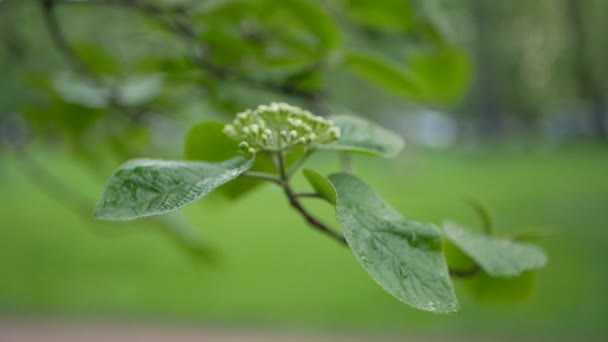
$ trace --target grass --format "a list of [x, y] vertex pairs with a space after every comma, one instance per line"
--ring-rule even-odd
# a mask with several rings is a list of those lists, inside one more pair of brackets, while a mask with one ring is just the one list
[[[608, 301], [604, 291], [608, 278], [606, 242], [608, 237], [608, 151], [598, 148], [572, 148], [552, 151], [466, 153], [462, 151], [431, 153], [410, 151], [396, 161], [378, 161], [360, 157], [355, 160], [357, 172], [408, 218], [439, 223], [448, 218], [472, 226], [477, 226], [477, 219], [462, 199], [474, 197], [490, 205], [494, 209], [498, 230], [504, 233], [549, 226], [556, 234], [540, 242], [550, 256], [548, 268], [540, 273], [536, 293], [525, 303], [498, 306], [474, 302], [464, 287], [457, 284], [462, 310], [458, 315], [440, 316], [415, 311], [387, 295], [365, 273], [347, 250], [305, 226], [299, 217], [289, 209], [279, 190], [268, 186], [233, 204], [217, 196], [212, 196], [184, 210], [183, 214], [197, 226], [202, 235], [220, 254], [216, 265], [203, 264], [192, 259], [155, 229], [143, 223], [110, 225], [87, 222], [27, 183], [12, 159], [0, 159], [0, 289], [0, 311], [6, 314], [48, 314], [179, 319], [220, 326], [231, 325], [266, 327], [293, 326], [314, 329], [344, 329], [404, 331], [419, 333], [532, 336], [568, 339], [581, 333], [600, 339], [607, 336], [604, 321], [608, 314]], [[52, 172], [71, 182], [94, 199], [103, 186], [81, 172], [73, 160], [43, 150], [37, 157], [51, 165]], [[311, 160], [319, 169], [329, 172], [337, 166], [336, 162], [324, 156]], [[309, 204], [330, 223], [335, 224], [331, 209], [310, 200]]]

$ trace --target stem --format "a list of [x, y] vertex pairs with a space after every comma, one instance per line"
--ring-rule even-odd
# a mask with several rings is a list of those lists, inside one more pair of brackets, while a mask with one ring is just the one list
[[53, 42], [69, 64], [77, 71], [90, 76], [92, 73], [88, 66], [80, 59], [66, 38], [57, 18], [55, 7], [56, 3], [55, 0], [39, 0], [42, 7], [42, 13], [45, 25]]
[[311, 150], [308, 150], [287, 172], [287, 178], [290, 179], [293, 175], [304, 163], [312, 154], [315, 151]]
[[301, 198], [305, 197], [306, 198], [315, 198], [324, 199], [319, 193], [313, 192], [298, 192], [294, 193], [295, 197]]
[[351, 174], [353, 174], [352, 160], [352, 156], [350, 154], [346, 153], [340, 153], [340, 159], [342, 166], [344, 172]]
[[336, 241], [345, 246], [348, 246], [347, 242], [343, 235], [330, 229], [330, 228], [320, 221], [306, 210], [301, 203], [298, 198], [296, 194], [288, 183], [283, 183], [283, 189], [288, 199], [290, 204], [295, 210], [299, 212], [302, 217], [307, 221], [309, 225], [332, 238]]
[[282, 184], [282, 181], [274, 175], [260, 172], [249, 171], [244, 173], [240, 176], [251, 178], [262, 180], [270, 181], [278, 184]]
[[280, 151], [273, 155], [272, 161], [273, 160], [280, 177], [280, 184], [292, 208], [294, 208], [307, 222], [310, 226], [327, 235], [344, 246], [348, 246], [347, 242], [342, 234], [334, 231], [306, 210], [297, 197], [303, 193], [299, 194], [295, 192], [289, 183], [289, 176], [285, 169], [285, 163], [283, 153], [284, 152]]
[[476, 275], [480, 272], [481, 272], [481, 269], [479, 265], [475, 265], [475, 266], [469, 269], [461, 270], [453, 269], [449, 269], [449, 273], [451, 277], [458, 278], [470, 278]]

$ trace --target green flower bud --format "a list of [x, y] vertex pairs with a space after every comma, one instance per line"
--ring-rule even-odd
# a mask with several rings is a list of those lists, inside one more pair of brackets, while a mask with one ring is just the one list
[[289, 150], [296, 145], [325, 144], [330, 143], [339, 138], [340, 130], [330, 121], [297, 107], [284, 103], [272, 103], [268, 105], [261, 105], [254, 110], [247, 110], [237, 114], [233, 122], [225, 126], [223, 132], [230, 138], [240, 142], [238, 149], [244, 153], [254, 153], [262, 150], [269, 151]]

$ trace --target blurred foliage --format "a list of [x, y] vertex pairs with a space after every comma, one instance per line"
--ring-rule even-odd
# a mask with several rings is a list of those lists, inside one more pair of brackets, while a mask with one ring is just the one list
[[[34, 2], [9, 1], [2, 4], [2, 37], [8, 47], [0, 60], [0, 65], [12, 67], [13, 78], [7, 85], [20, 84], [29, 88], [21, 98], [28, 99], [3, 106], [2, 116], [17, 111], [26, 119], [33, 135], [65, 139], [78, 151], [109, 143], [124, 158], [128, 151], [139, 150], [151, 145], [156, 138], [152, 130], [137, 146], [127, 146], [127, 139], [143, 129], [147, 130], [159, 116], [178, 128], [205, 116], [222, 116], [259, 102], [261, 98], [284, 98], [297, 102], [325, 115], [334, 103], [329, 75], [341, 69], [359, 75], [374, 84], [407, 100], [426, 103], [452, 103], [461, 98], [469, 83], [470, 68], [465, 53], [442, 36], [433, 19], [418, 3], [397, 0], [372, 2], [360, 1], [255, 0], [183, 1], [94, 0], [89, 1], [45, 0]], [[366, 57], [374, 47], [361, 42], [372, 36], [388, 36], [396, 44], [407, 48], [414, 40], [417, 46], [395, 58], [386, 56]], [[34, 23], [26, 32], [12, 24], [23, 20]], [[113, 27], [102, 31], [95, 29], [111, 22]], [[35, 57], [41, 53], [52, 57], [41, 61]]]

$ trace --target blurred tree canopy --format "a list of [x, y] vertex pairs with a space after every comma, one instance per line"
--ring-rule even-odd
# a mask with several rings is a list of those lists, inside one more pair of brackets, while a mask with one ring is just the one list
[[[335, 103], [333, 75], [344, 71], [407, 100], [430, 104], [450, 104], [458, 101], [467, 88], [470, 72], [469, 60], [464, 50], [447, 38], [433, 14], [421, 1], [384, 0], [375, 2], [359, 1], [255, 0], [195, 1], [92, 0], [87, 1], [44, 0], [35, 2], [6, 1], [1, 4], [3, 50], [0, 63], [9, 74], [3, 85], [12, 95], [4, 99], [2, 116], [19, 114], [33, 135], [65, 139], [76, 150], [90, 150], [107, 143], [123, 158], [131, 151], [149, 145], [154, 136], [154, 125], [163, 125], [161, 134], [166, 135], [168, 127], [200, 120], [203, 115], [219, 116], [233, 113], [269, 99], [287, 100], [312, 109], [320, 114], [327, 114]], [[26, 27], [17, 22], [29, 23]]]
[[[69, 202], [84, 217], [89, 217], [90, 200], [59, 177], [51, 175], [42, 164], [27, 155], [30, 141], [64, 147], [100, 180], [120, 161], [142, 155], [173, 157], [180, 154], [180, 140], [188, 126], [211, 117], [222, 119], [246, 108], [271, 101], [284, 101], [299, 105], [321, 115], [355, 111], [367, 116], [375, 116], [384, 98], [444, 108], [448, 108], [462, 99], [470, 83], [471, 65], [465, 49], [450, 36], [447, 23], [427, 1], [382, 0], [373, 2], [356, 0], [311, 1], [307, 0], [89, 0], [83, 1], [65, 0], [0, 1], [0, 65], [4, 76], [0, 83], [4, 95], [0, 101], [0, 151], [8, 146], [23, 160], [24, 172], [34, 183], [61, 202]], [[180, 219], [158, 222], [194, 252], [208, 254], [197, 242], [192, 230]]]
[[43, 141], [66, 146], [95, 173], [107, 172], [119, 161], [141, 154], [179, 155], [181, 136], [189, 125], [210, 117], [220, 118], [271, 100], [292, 102], [322, 115], [352, 112], [397, 124], [405, 115], [427, 108], [456, 115], [462, 133], [469, 127], [484, 139], [494, 139], [524, 132], [536, 136], [548, 126], [560, 134], [588, 135], [606, 139], [606, 106], [608, 59], [604, 58], [606, 25], [600, 14], [608, 10], [606, 1], [543, 0], [530, 3], [522, 0], [498, 3], [487, 0], [468, 0], [464, 2], [408, 0], [281, 0], [47, 0], [28, 1], [0, 0], [0, 91], [0, 152], [10, 146], [24, 152], [29, 141]]
[[1, 110], [3, 141], [26, 140], [13, 126], [17, 125], [33, 136], [60, 139], [79, 151], [106, 145], [124, 158], [130, 151], [153, 145], [159, 134], [183, 131], [183, 127], [206, 116], [223, 116], [271, 99], [294, 102], [320, 113], [351, 110], [370, 116], [381, 114], [383, 106], [410, 108], [412, 104], [461, 114], [462, 119], [471, 120], [485, 137], [500, 137], [516, 128], [536, 132], [546, 120], [566, 115], [582, 122], [589, 134], [606, 138], [606, 104], [608, 60], [604, 57], [605, 24], [599, 14], [608, 9], [604, 1], [545, 0], [530, 3], [519, 0], [499, 4], [486, 0], [451, 1], [389, 0], [374, 1], [344, 0], [307, 1], [239, 0], [91, 0], [85, 1], [63, 0], [13, 1], [0, 1], [0, 65], [3, 69]]

